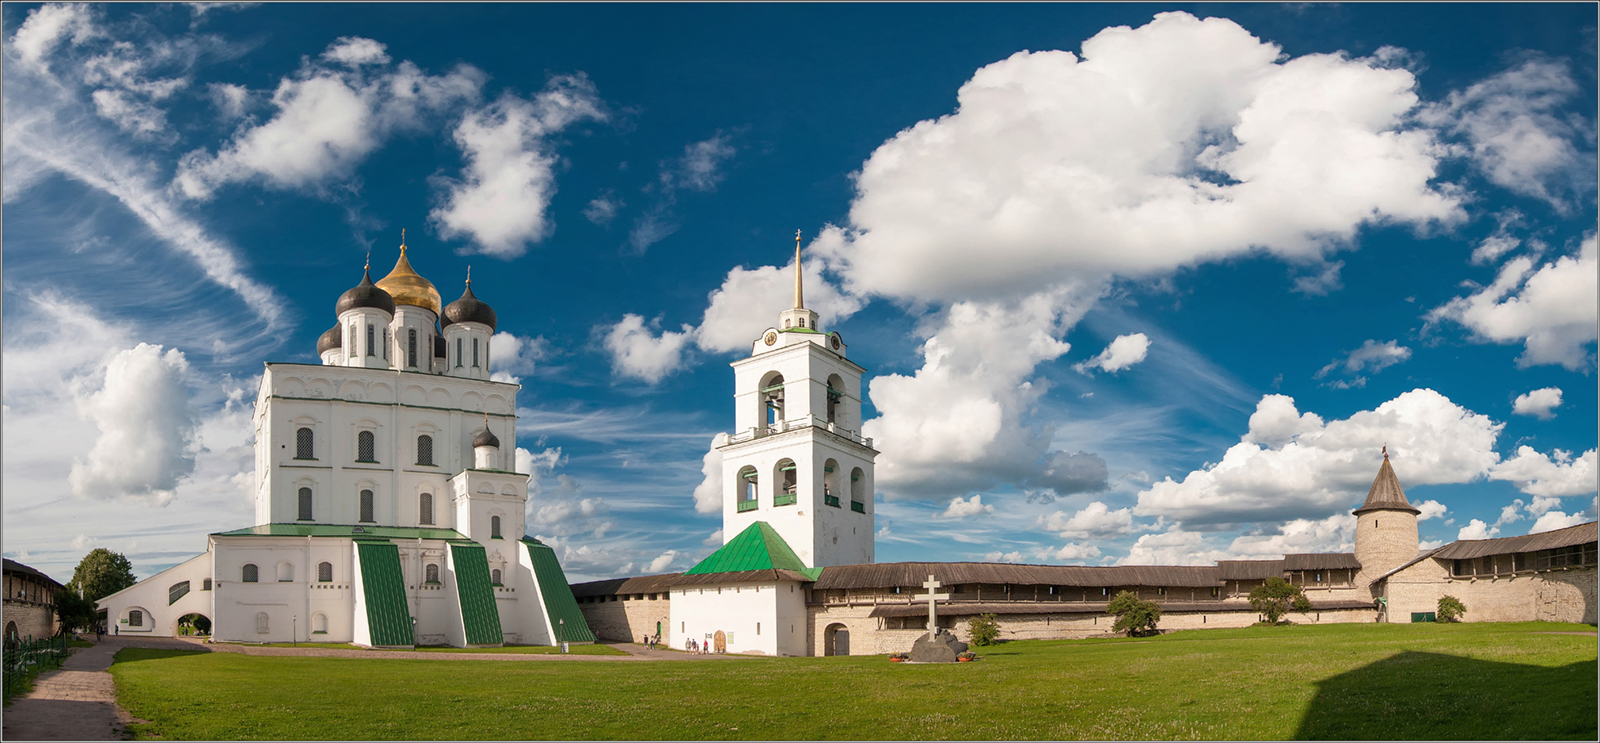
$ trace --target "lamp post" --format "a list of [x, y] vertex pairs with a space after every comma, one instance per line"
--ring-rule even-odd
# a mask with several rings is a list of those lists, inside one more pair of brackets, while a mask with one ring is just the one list
[[558, 641], [560, 645], [561, 651], [564, 654], [568, 653], [568, 646], [565, 639], [564, 626], [564, 618], [560, 618], [558, 621]]
[[297, 646], [297, 615], [292, 615], [292, 620], [291, 643], [292, 647]]

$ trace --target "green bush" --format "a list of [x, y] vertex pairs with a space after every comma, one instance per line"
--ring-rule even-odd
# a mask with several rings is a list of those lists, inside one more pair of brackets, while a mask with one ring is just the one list
[[1161, 614], [1161, 608], [1157, 603], [1139, 599], [1132, 591], [1122, 591], [1108, 603], [1107, 612], [1117, 617], [1113, 627], [1114, 632], [1127, 632], [1131, 637], [1155, 632]]
[[1449, 595], [1444, 595], [1438, 601], [1436, 615], [1437, 619], [1442, 622], [1458, 622], [1467, 611], [1467, 607], [1457, 598]]
[[986, 613], [973, 617], [969, 622], [969, 635], [973, 646], [983, 647], [997, 644], [1000, 633], [1000, 628], [994, 615]]
[[1249, 595], [1249, 601], [1253, 609], [1264, 615], [1266, 624], [1275, 625], [1291, 610], [1302, 613], [1309, 612], [1312, 608], [1310, 601], [1305, 597], [1301, 587], [1275, 576], [1267, 578], [1263, 585], [1253, 590]]

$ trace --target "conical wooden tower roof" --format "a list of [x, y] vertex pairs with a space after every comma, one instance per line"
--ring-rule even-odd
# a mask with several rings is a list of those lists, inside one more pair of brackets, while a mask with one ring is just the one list
[[1366, 512], [1380, 510], [1398, 510], [1420, 515], [1420, 511], [1410, 504], [1386, 455], [1363, 506], [1353, 512], [1357, 516]]

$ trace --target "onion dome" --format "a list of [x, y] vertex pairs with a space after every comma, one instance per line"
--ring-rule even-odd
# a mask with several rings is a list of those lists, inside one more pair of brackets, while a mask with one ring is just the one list
[[469, 278], [462, 296], [445, 307], [441, 320], [442, 325], [446, 326], [452, 323], [475, 322], [488, 326], [491, 333], [495, 332], [497, 321], [497, 315], [488, 304], [476, 298], [471, 289]]
[[441, 297], [433, 284], [415, 272], [407, 258], [407, 247], [403, 243], [400, 247], [400, 256], [393, 270], [385, 277], [377, 282], [377, 286], [388, 293], [396, 304], [410, 305], [433, 311], [437, 316], [441, 309]]
[[337, 324], [320, 335], [317, 344], [317, 352], [318, 356], [327, 351], [341, 348], [343, 344], [341, 325]]
[[487, 426], [487, 419], [485, 429], [473, 439], [472, 445], [474, 449], [487, 446], [498, 449], [501, 443], [498, 439]]
[[389, 293], [372, 282], [369, 271], [364, 269], [364, 274], [361, 283], [341, 295], [336, 306], [336, 314], [340, 315], [349, 310], [359, 308], [375, 308], [380, 309], [392, 315], [394, 311], [394, 300]]

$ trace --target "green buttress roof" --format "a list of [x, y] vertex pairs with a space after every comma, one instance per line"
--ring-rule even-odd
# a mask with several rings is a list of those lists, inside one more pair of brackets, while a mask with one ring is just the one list
[[453, 566], [465, 633], [465, 640], [468, 645], [489, 645], [503, 643], [504, 639], [490, 569], [487, 562], [485, 547], [476, 543], [458, 543], [452, 542], [450, 546]]
[[405, 594], [403, 573], [400, 562], [397, 545], [391, 542], [369, 541], [358, 541], [356, 545], [358, 566], [361, 572], [371, 645], [378, 647], [409, 647], [414, 644], [413, 627]]
[[529, 553], [535, 575], [552, 630], [557, 634], [556, 642], [595, 642], [596, 638], [589, 628], [566, 579], [552, 548], [535, 539], [525, 537], [522, 541]]
[[271, 523], [237, 530], [211, 534], [215, 536], [329, 537], [384, 539], [411, 539], [458, 540], [470, 541], [466, 536], [452, 529], [421, 527], [398, 527], [361, 525], [359, 533], [353, 525], [284, 523]]
[[814, 580], [821, 575], [822, 568], [807, 568], [786, 542], [767, 522], [757, 521], [716, 551], [689, 570], [684, 575], [739, 572], [774, 569], [789, 570], [803, 574]]

